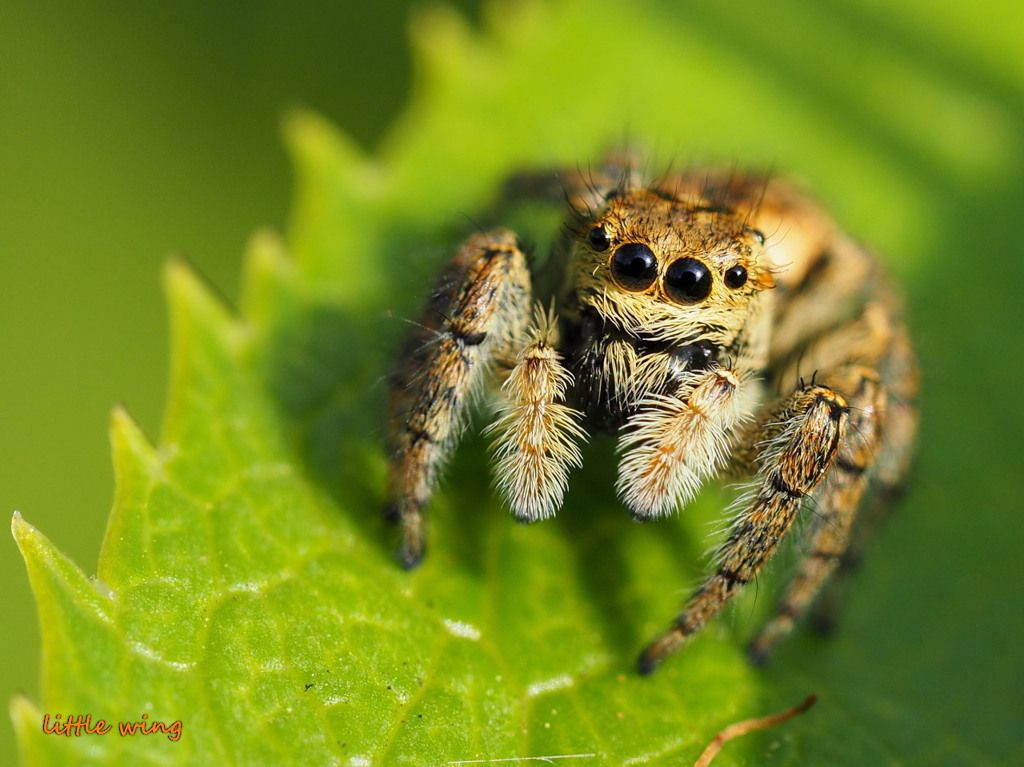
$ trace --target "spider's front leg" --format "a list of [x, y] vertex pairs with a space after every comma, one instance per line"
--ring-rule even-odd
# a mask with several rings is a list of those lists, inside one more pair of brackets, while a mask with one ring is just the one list
[[710, 620], [748, 583], [752, 581], [774, 554], [808, 495], [814, 491], [832, 464], [847, 431], [848, 407], [845, 399], [828, 386], [810, 385], [801, 388], [770, 411], [758, 428], [748, 431], [753, 444], [740, 447], [740, 452], [757, 451], [759, 468], [758, 482], [752, 499], [732, 523], [728, 537], [718, 550], [716, 570], [693, 595], [670, 629], [650, 644], [639, 656], [638, 671], [648, 674]]
[[748, 649], [749, 658], [756, 664], [764, 664], [780, 640], [790, 633], [797, 619], [805, 613], [825, 584], [838, 568], [851, 542], [853, 527], [868, 485], [869, 473], [877, 458], [881, 441], [881, 425], [885, 422], [887, 395], [876, 372], [866, 367], [852, 365], [842, 370], [836, 381], [843, 391], [849, 392], [849, 422], [846, 436], [839, 448], [836, 458], [815, 497], [815, 515], [810, 521], [807, 549], [776, 608], [774, 616], [766, 623]]
[[436, 482], [438, 472], [455, 447], [465, 423], [468, 400], [484, 384], [496, 361], [511, 358], [528, 325], [531, 300], [531, 283], [526, 260], [510, 230], [497, 230], [471, 236], [441, 273], [417, 327], [407, 343], [391, 380], [389, 405], [390, 491], [389, 517], [401, 524], [400, 562], [408, 569], [416, 566], [426, 552], [423, 513]]

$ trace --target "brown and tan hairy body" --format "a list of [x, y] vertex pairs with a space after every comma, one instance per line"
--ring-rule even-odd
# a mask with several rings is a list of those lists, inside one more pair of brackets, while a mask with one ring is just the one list
[[496, 394], [495, 483], [517, 519], [528, 523], [551, 516], [562, 504], [570, 469], [581, 464], [579, 444], [590, 430], [617, 433], [622, 456], [616, 490], [636, 520], [646, 520], [672, 513], [690, 501], [706, 481], [720, 477], [747, 481], [710, 574], [669, 628], [640, 655], [639, 669], [647, 674], [713, 617], [765, 567], [799, 514], [808, 515], [808, 545], [775, 613], [750, 646], [751, 658], [764, 661], [862, 538], [856, 516], [868, 497], [890, 497], [905, 479], [916, 425], [917, 372], [896, 296], [873, 256], [842, 234], [824, 212], [783, 183], [757, 176], [691, 170], [648, 183], [627, 166], [610, 160], [600, 171], [521, 175], [509, 182], [508, 193], [569, 202], [564, 237], [553, 249], [542, 276], [557, 287], [542, 296], [514, 233], [500, 229], [471, 236], [444, 270], [392, 378], [390, 413], [390, 511], [402, 528], [401, 562], [413, 568], [425, 553], [424, 511], [439, 470], [456, 445], [470, 400], [488, 387]]

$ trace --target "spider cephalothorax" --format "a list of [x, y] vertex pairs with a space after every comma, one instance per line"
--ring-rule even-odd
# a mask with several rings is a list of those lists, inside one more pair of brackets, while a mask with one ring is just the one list
[[810, 604], [860, 534], [854, 523], [866, 494], [882, 497], [905, 477], [915, 426], [916, 367], [893, 291], [872, 256], [843, 235], [822, 211], [781, 183], [756, 177], [687, 171], [647, 185], [632, 172], [610, 164], [604, 172], [522, 175], [515, 185], [543, 198], [555, 186], [569, 199], [564, 239], [553, 247], [544, 269], [550, 295], [535, 295], [534, 277], [512, 231], [497, 229], [470, 237], [441, 274], [421, 323], [408, 342], [391, 383], [391, 511], [402, 527], [401, 561], [410, 568], [425, 552], [423, 513], [441, 466], [456, 444], [472, 391], [495, 383], [499, 416], [488, 429], [495, 441], [495, 483], [520, 521], [546, 519], [561, 506], [570, 470], [581, 463], [580, 442], [594, 429], [617, 433], [622, 454], [616, 490], [635, 518], [647, 519], [672, 512], [690, 501], [706, 481], [721, 476], [750, 479], [712, 572], [669, 629], [641, 654], [640, 669], [647, 673], [715, 615], [771, 558], [809, 498], [816, 510], [807, 527], [810, 544], [773, 617], [751, 645], [752, 658], [762, 660]]
[[618, 428], [640, 409], [642, 401], [650, 396], [674, 394], [698, 373], [727, 359], [747, 370], [761, 369], [766, 359], [767, 337], [763, 329], [770, 317], [772, 295], [761, 291], [774, 285], [764, 252], [764, 236], [732, 212], [693, 201], [681, 201], [649, 189], [616, 190], [601, 208], [581, 219], [579, 231], [569, 255], [561, 306], [568, 363], [578, 381], [574, 401], [598, 428]]

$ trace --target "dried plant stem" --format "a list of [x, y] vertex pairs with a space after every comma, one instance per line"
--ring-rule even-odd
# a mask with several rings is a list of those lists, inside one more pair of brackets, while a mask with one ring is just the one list
[[777, 714], [755, 719], [746, 720], [732, 724], [723, 729], [709, 744], [696, 762], [694, 767], [708, 767], [726, 742], [756, 730], [766, 729], [783, 723], [794, 717], [803, 713], [816, 703], [817, 695], [811, 695], [803, 702], [797, 706]]

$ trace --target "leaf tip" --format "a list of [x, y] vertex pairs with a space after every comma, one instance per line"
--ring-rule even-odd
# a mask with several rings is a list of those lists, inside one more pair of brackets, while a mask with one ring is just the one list
[[211, 284], [205, 281], [197, 272], [191, 263], [184, 256], [174, 255], [165, 262], [163, 270], [163, 283], [171, 310], [172, 327], [180, 329], [185, 319], [193, 318], [206, 327], [216, 328], [223, 334], [227, 333], [233, 325], [233, 314], [228, 303]]
[[38, 556], [45, 549], [52, 546], [48, 539], [35, 527], [26, 521], [18, 510], [12, 513], [12, 521], [11, 525], [12, 535], [26, 563], [30, 565], [37, 560]]
[[12, 534], [20, 549], [21, 542], [27, 534], [26, 528], [30, 530], [34, 529], [23, 518], [19, 510], [15, 510], [12, 515], [12, 519], [11, 526]]
[[32, 736], [39, 731], [39, 724], [43, 717], [42, 711], [35, 704], [25, 693], [19, 692], [12, 697], [9, 709], [10, 719], [13, 725], [22, 759], [21, 764], [40, 763], [40, 759], [30, 758], [30, 751], [33, 751], [32, 756], [36, 756], [32, 748]]
[[251, 237], [246, 248], [243, 264], [242, 295], [241, 304], [243, 316], [250, 322], [264, 323], [276, 290], [294, 275], [295, 265], [282, 238], [277, 231], [270, 228], [258, 229]]
[[11, 719], [16, 723], [30, 721], [38, 721], [40, 711], [33, 701], [24, 692], [18, 692], [12, 698], [10, 704], [9, 711]]
[[344, 241], [351, 245], [372, 215], [368, 201], [379, 200], [387, 191], [386, 177], [380, 165], [367, 157], [355, 143], [316, 113], [303, 109], [294, 109], [284, 119], [284, 132], [296, 178], [296, 190], [293, 199], [288, 238], [289, 246], [301, 273], [307, 276], [323, 268], [323, 257], [326, 250], [338, 248], [339, 227], [342, 227]]
[[14, 512], [12, 519], [12, 533], [24, 560], [37, 602], [41, 608], [43, 599], [41, 595], [51, 586], [51, 582], [76, 583], [88, 583], [89, 580], [73, 560], [55, 546], [49, 538], [32, 525], [25, 521], [19, 512]]
[[358, 165], [366, 161], [364, 153], [349, 137], [318, 113], [307, 108], [295, 107], [287, 111], [283, 119], [283, 131], [286, 143], [300, 168], [316, 167], [319, 165], [340, 166], [344, 168]]
[[471, 39], [472, 33], [468, 23], [458, 10], [449, 4], [441, 2], [431, 2], [413, 8], [409, 18], [409, 33], [414, 51], [433, 72], [436, 65], [459, 60]]
[[143, 432], [141, 428], [124, 406], [119, 404], [111, 411], [109, 423], [109, 432], [112, 448], [114, 468], [119, 484], [127, 477], [131, 468], [138, 465], [153, 466], [156, 462], [156, 452], [153, 445]]
[[163, 271], [163, 282], [166, 290], [171, 297], [182, 296], [189, 297], [204, 294], [206, 290], [193, 266], [187, 258], [179, 254], [174, 254], [165, 261]]
[[278, 231], [270, 227], [261, 227], [254, 232], [249, 240], [246, 252], [248, 257], [278, 268], [287, 268], [290, 264], [284, 242]]
[[131, 452], [139, 454], [146, 452], [152, 453], [152, 445], [126, 407], [122, 404], [117, 404], [111, 411], [109, 422], [110, 435], [115, 447], [131, 448]]

